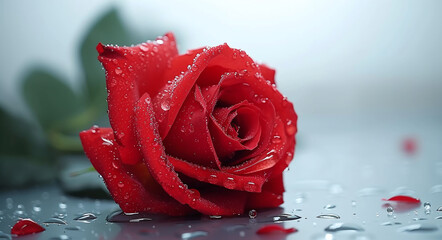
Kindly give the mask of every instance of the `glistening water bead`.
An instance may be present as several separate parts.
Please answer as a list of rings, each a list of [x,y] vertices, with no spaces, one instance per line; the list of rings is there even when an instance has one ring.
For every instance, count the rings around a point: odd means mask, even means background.
[[[389,206],[389,208],[388,206],[386,210],[388,215],[389,216],[393,216],[391,215],[395,212],[394,211],[393,207]]]
[[[257,216],[257,211],[253,209],[249,211],[249,218],[251,219],[255,219]]]

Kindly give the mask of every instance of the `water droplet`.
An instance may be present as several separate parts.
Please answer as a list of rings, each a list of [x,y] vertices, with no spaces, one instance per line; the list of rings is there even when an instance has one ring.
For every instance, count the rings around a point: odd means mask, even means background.
[[[351,201],[351,203],[352,207],[356,207],[356,201],[352,200],[354,201]]]
[[[124,183],[120,181],[120,183],[119,181],[117,185],[119,186],[117,187],[123,188],[124,187]]]
[[[151,220],[153,219],[144,217],[142,218],[138,218],[130,219],[129,222],[134,223],[146,221],[153,221]]]
[[[287,120],[286,126],[286,130],[287,134],[291,136],[292,135],[294,135],[296,131],[296,127],[295,127],[293,122],[290,119],[288,122]]]
[[[73,219],[77,221],[88,222],[94,220],[97,218],[95,214],[91,213],[83,213],[82,215],[75,218]]]
[[[326,204],[328,205],[324,206],[324,209],[328,210],[333,209],[337,206],[332,204]]]
[[[82,230],[81,227],[77,226],[68,226],[70,227],[65,227],[65,230],[76,231],[78,231]]]
[[[401,223],[399,222],[392,222],[388,221],[390,222],[385,222],[380,225],[385,226],[390,226],[397,225],[401,225]]]
[[[229,189],[233,189],[237,186],[236,185],[234,178],[229,177],[228,176],[224,182],[224,187],[228,188]]]
[[[427,218],[421,218],[417,217],[412,219],[414,220],[412,221],[420,221],[427,220]]]
[[[62,202],[58,204],[59,208],[63,210],[67,208],[67,207],[66,203],[65,203]]]
[[[250,219],[253,219],[257,217],[257,211],[253,209],[251,210],[250,210],[248,214]]]
[[[273,137],[272,142],[272,143],[277,144],[281,142],[281,137],[276,135],[276,136]]]
[[[441,206],[439,207],[438,207],[436,211],[442,211],[442,206]]]
[[[244,188],[245,190],[250,192],[254,192],[258,190],[258,186],[253,182],[247,182],[244,186]]]
[[[123,72],[122,71],[119,67],[114,70],[117,75],[119,75]]]
[[[200,192],[198,190],[194,189],[189,189],[191,198],[193,198],[194,202],[195,200],[200,198]]]
[[[434,219],[442,219],[442,216],[438,216]]]
[[[152,48],[153,52],[157,53],[159,51],[158,47],[155,46]]]
[[[66,225],[67,223],[67,222],[59,218],[58,218],[55,217],[51,218],[43,222],[43,224],[47,225],[51,224]]]
[[[146,46],[142,44],[141,46],[140,44],[140,49],[145,52],[149,50],[150,49]]]
[[[322,214],[320,215],[319,215],[315,218],[326,219],[340,219],[340,216],[335,214]]]
[[[425,202],[423,206],[424,206],[425,210],[430,210],[431,208],[431,204],[429,202]]]
[[[328,232],[332,232],[349,231],[363,231],[365,230],[361,227],[355,224],[343,223],[333,223],[325,228],[324,230]]]
[[[197,231],[193,232],[189,232],[183,233],[181,235],[181,239],[185,240],[192,239],[198,237],[204,236],[208,236],[208,233],[204,231]]]
[[[212,184],[216,184],[218,181],[218,179],[216,175],[211,175],[209,176],[207,181]]]
[[[387,210],[387,215],[390,216],[392,216],[394,212],[394,211],[393,207],[389,206],[388,208],[387,206],[386,212]]]
[[[223,216],[216,215],[212,215],[208,217],[211,219],[221,219],[222,217]]]
[[[69,236],[65,235],[59,235],[61,236],[49,238],[49,240],[70,240],[71,238]]]
[[[438,227],[436,225],[428,224],[411,224],[398,229],[399,232],[427,232],[434,231],[438,230]]]
[[[164,100],[161,104],[161,106],[162,110],[166,111],[170,110],[170,101],[171,100],[168,99]]]
[[[297,215],[287,214],[285,213],[278,216],[275,216],[272,218],[273,222],[280,222],[296,220],[301,218],[301,217]]]

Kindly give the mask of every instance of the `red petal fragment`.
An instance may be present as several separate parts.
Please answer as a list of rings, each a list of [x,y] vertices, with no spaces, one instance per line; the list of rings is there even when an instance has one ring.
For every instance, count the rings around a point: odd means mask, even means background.
[[[100,128],[94,127],[80,133],[80,138],[85,152],[94,167],[103,178],[107,187],[116,203],[118,203],[122,210],[127,213],[138,212],[143,212],[162,213],[175,216],[187,215],[193,212],[193,210],[181,204],[166,194],[156,182],[147,180],[150,174],[147,169],[142,173],[137,172],[144,169],[140,167],[136,169],[127,168],[120,160],[112,129],[108,128]],[[146,180],[144,183],[140,182],[141,178],[136,178],[132,175],[140,176],[142,174]]]
[[[218,170],[204,167],[171,157],[169,157],[169,160],[177,171],[187,176],[199,180],[197,181],[205,182],[235,190],[245,191],[250,192],[261,192],[262,185],[263,185],[266,179],[263,174],[259,175],[258,174],[245,176],[231,174]]]
[[[44,228],[31,219],[22,219],[18,221],[17,221],[15,225],[12,227],[11,232],[12,235],[20,236],[25,235],[37,233],[44,231],[45,231],[45,228]]]
[[[256,234],[267,234],[277,232],[281,232],[289,234],[289,233],[293,233],[299,231],[295,228],[285,228],[279,225],[273,224],[269,225],[266,225],[257,230]]]
[[[164,151],[164,147],[159,139],[161,139],[159,133],[158,124],[156,120],[149,95],[145,93],[138,102],[135,113],[138,138],[145,161],[152,175],[168,194],[178,201],[183,204],[187,204],[192,208],[206,215],[219,215],[228,216],[243,213],[246,199],[246,195],[238,192],[220,188],[213,191],[204,189],[207,193],[202,192],[196,195],[196,191],[188,188],[179,177]],[[218,194],[222,189],[222,195]],[[212,197],[213,194],[218,197]]]
[[[106,71],[106,84],[108,92],[108,97],[109,119],[117,140],[121,159],[126,164],[135,164],[142,158],[137,147],[136,137],[134,133],[133,116],[135,103],[141,95],[147,92],[151,95],[156,95],[161,87],[165,85],[162,77],[170,62],[178,53],[174,37],[170,32],[164,36],[159,38],[155,41],[145,43],[130,47],[105,46],[101,44],[97,44],[98,58]]]
[[[397,201],[402,202],[415,203],[419,203],[421,202],[420,199],[411,197],[409,196],[402,195],[399,195],[392,197],[388,199],[381,199],[384,201]]]

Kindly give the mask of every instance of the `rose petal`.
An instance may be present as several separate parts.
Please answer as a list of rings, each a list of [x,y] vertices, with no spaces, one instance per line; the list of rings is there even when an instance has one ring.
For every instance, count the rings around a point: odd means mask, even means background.
[[[246,205],[247,209],[270,208],[280,206],[284,202],[283,197],[284,188],[283,183],[283,178],[281,174],[275,176],[270,179],[263,185],[262,192],[258,193],[249,193],[248,198]]]
[[[194,87],[194,94],[189,95],[185,101],[168,135],[163,141],[163,143],[169,155],[180,158],[199,165],[219,169],[221,165],[212,142],[210,133],[207,124],[207,115],[208,115],[204,98],[198,86]]]
[[[156,95],[161,87],[165,85],[162,76],[173,58],[178,54],[175,41],[173,34],[169,33],[164,36],[159,38],[153,42],[149,42],[130,47],[105,46],[100,43],[97,47],[99,54],[99,59],[106,71],[106,84],[108,91],[108,97],[109,119],[117,140],[121,159],[126,164],[135,164],[142,158],[136,146],[136,139],[133,127],[133,110],[136,101],[143,93],[147,92],[151,95]]]
[[[15,223],[11,230],[11,234],[13,235],[20,236],[37,233],[44,231],[45,231],[45,228],[44,228],[37,223],[31,219],[21,219]]]
[[[184,174],[189,177],[196,179],[201,182],[204,182],[216,185],[225,187],[230,189],[251,192],[260,192],[263,185],[266,179],[263,174],[247,175],[246,176],[227,173],[222,171],[201,166],[194,164],[175,158],[169,156],[169,160],[172,164],[176,171]]]
[[[261,71],[262,75],[263,76],[265,80],[269,80],[271,83],[272,84],[276,84],[275,81],[275,75],[276,71],[268,66],[264,64],[259,64],[259,67]]]
[[[113,134],[111,128],[94,128],[81,132],[80,135],[84,150],[94,167],[100,174],[105,182],[107,187],[116,203],[118,203],[122,210],[127,213],[138,212],[143,211],[155,213],[162,213],[175,216],[183,215],[187,215],[193,212],[190,208],[179,203],[164,192],[161,187],[156,187],[157,183],[154,181],[145,180],[145,186],[140,182],[138,178],[134,178],[125,166],[121,163]],[[144,180],[150,176],[148,170],[142,173]],[[141,173],[134,173],[139,176]]]
[[[178,176],[164,151],[164,147],[161,144],[158,126],[149,96],[145,93],[137,103],[136,114],[136,124],[138,131],[138,138],[141,145],[141,149],[144,156],[144,160],[149,168],[152,175],[168,194],[178,201],[183,204],[187,204],[192,208],[206,215],[233,215],[243,213],[246,197],[245,192],[232,191],[227,189],[214,187],[210,189],[203,189],[200,191],[188,188]]]

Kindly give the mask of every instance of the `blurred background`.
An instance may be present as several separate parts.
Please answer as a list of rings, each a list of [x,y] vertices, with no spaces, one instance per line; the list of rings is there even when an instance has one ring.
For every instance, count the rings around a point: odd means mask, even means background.
[[[392,127],[407,123],[395,136],[391,145],[400,150],[404,139],[414,146],[419,138],[418,126],[440,122],[442,114],[442,1],[433,0],[411,1],[404,0],[390,1],[267,1],[245,0],[205,1],[201,0],[185,1],[57,1],[53,0],[33,1],[10,1],[0,0],[0,110],[1,118],[0,187],[26,186],[31,183],[55,179],[61,162],[69,162],[83,156],[77,133],[93,124],[107,125],[104,79],[104,72],[98,62],[95,47],[98,42],[124,45],[137,44],[170,31],[175,32],[180,52],[203,46],[213,46],[226,42],[233,47],[243,49],[255,60],[277,69],[276,81],[279,88],[294,104],[299,117],[299,128],[297,153],[301,154],[311,135],[319,132],[336,133],[375,129],[382,123],[389,122]],[[442,128],[437,128],[432,132],[439,136]],[[75,167],[87,171],[88,165]],[[340,138],[330,137],[337,144]],[[383,137],[377,134],[372,141]]]

